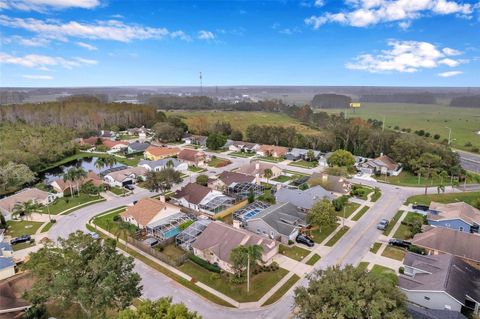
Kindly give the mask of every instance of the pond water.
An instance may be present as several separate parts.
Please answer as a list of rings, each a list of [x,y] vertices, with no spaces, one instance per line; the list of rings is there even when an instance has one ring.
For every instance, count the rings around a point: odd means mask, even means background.
[[[68,171],[71,167],[83,168],[86,172],[91,171],[97,174],[111,167],[105,167],[100,169],[94,166],[98,158],[96,157],[92,157],[90,158],[82,158],[48,170],[39,175],[40,179],[46,184],[48,184],[55,180],[63,177],[64,173]],[[112,167],[118,167],[124,165],[120,163],[113,165]]]

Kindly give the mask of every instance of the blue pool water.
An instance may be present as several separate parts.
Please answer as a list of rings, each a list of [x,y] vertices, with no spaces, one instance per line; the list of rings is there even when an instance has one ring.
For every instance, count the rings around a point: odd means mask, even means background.
[[[255,216],[256,215],[262,210],[260,209],[254,209],[244,214],[243,217],[244,220],[248,220]]]
[[[163,235],[165,235],[165,239],[167,239],[175,236],[180,233],[180,228],[177,227],[177,228],[172,229],[168,231]]]

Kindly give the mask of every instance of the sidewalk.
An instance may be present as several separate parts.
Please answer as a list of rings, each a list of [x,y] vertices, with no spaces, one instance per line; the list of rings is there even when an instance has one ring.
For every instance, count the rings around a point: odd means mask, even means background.
[[[390,232],[388,236],[386,236],[386,241],[382,243],[382,244],[377,253],[377,255],[381,255],[384,251],[385,249],[388,245],[388,241],[393,238],[394,235],[398,229],[400,227],[401,223],[408,213],[408,211],[404,211],[399,219],[395,225]]]
[[[371,270],[375,264],[383,266],[391,269],[398,273],[398,269],[403,266],[403,262],[393,259],[381,256],[382,255],[375,254],[368,252],[366,256],[362,261],[370,262],[369,263],[368,268],[366,269]]]

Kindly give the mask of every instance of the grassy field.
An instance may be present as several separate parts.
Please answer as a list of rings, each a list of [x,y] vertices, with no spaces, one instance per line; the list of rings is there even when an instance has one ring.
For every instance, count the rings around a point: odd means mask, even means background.
[[[303,125],[298,121],[284,114],[277,113],[257,112],[239,112],[217,111],[168,111],[165,113],[169,116],[174,115],[181,116],[189,127],[193,129],[195,128],[194,121],[195,118],[202,117],[207,120],[210,125],[218,121],[226,121],[231,123],[233,129],[238,129],[244,133],[249,125],[270,125],[277,126],[294,127],[301,133],[315,133],[319,132]]]
[[[425,205],[429,205],[431,201],[439,202],[444,203],[451,203],[456,202],[463,201],[472,205],[480,198],[480,192],[466,192],[462,193],[451,193],[441,194],[419,195],[413,196],[407,199],[407,203],[410,204],[410,203],[415,204],[415,203]]]
[[[452,131],[451,139],[456,139],[451,143],[455,147],[468,150],[464,143],[471,142],[475,147],[480,147],[480,136],[474,133],[480,129],[480,114],[479,109],[450,107],[443,105],[396,104],[392,103],[362,103],[362,107],[354,112],[348,109],[347,117],[360,117],[366,119],[371,118],[383,121],[385,115],[385,127],[394,129],[396,125],[400,128],[409,128],[413,131],[423,129],[432,135],[439,134],[441,140],[448,137],[449,130],[445,127],[450,127]],[[345,112],[345,109],[328,109],[327,112],[334,113]]]
[[[309,250],[293,245],[295,246],[289,247],[284,245],[280,245],[279,252],[284,255],[288,257],[297,261],[300,261],[306,257],[310,252]]]

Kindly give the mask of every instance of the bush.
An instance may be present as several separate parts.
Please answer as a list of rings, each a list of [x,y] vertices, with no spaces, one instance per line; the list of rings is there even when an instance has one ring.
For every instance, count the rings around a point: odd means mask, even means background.
[[[470,142],[467,142],[463,145],[466,147],[471,147],[474,145]]]
[[[288,245],[292,245],[295,243],[291,240],[289,240],[288,243]]]
[[[400,274],[404,274],[404,267],[403,266],[399,268],[399,272]]]
[[[121,217],[119,215],[115,215],[113,218],[113,221],[117,222],[121,220]]]
[[[332,201],[333,206],[334,206],[336,211],[341,211],[347,203],[349,198],[348,196],[344,195]]]
[[[211,264],[205,260],[199,257],[194,255],[190,255],[189,258],[192,261],[198,265],[208,270],[216,273],[220,273],[221,269],[218,266]]]
[[[426,253],[426,251],[422,248],[414,245],[410,245],[408,248],[409,251],[415,253],[425,255]]]
[[[56,219],[52,219],[49,221],[53,224],[56,223]]]
[[[242,284],[246,282],[246,278],[243,276],[233,276],[230,278],[230,282],[233,284]]]

